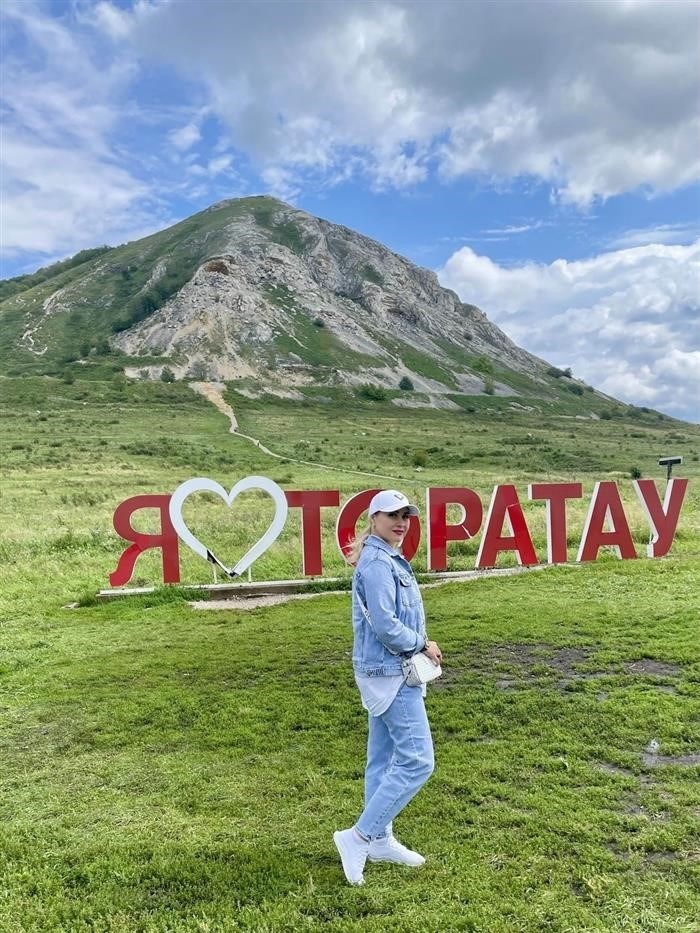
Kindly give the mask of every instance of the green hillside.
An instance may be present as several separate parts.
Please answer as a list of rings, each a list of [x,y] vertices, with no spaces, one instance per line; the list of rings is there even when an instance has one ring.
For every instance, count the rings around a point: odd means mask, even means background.
[[[700,737],[697,567],[700,550],[700,428],[615,408],[610,420],[579,421],[551,406],[544,413],[512,410],[508,399],[479,398],[466,411],[398,410],[392,403],[320,390],[302,404],[226,391],[241,428],[283,459],[229,432],[227,419],[183,383],[131,382],[105,365],[76,369],[72,381],[46,374],[0,379],[0,554],[4,565],[0,609],[0,864],[3,876],[0,923],[3,933],[256,931],[517,930],[692,931],[696,924]],[[638,553],[643,554],[649,531],[631,492],[630,469],[662,481],[657,456],[682,453],[690,487],[673,548],[666,559],[622,562],[604,553],[595,564],[424,589],[430,633],[444,648],[445,675],[428,697],[437,761],[435,776],[396,824],[399,837],[427,854],[427,864],[413,875],[393,866],[370,866],[362,890],[345,886],[330,836],[350,823],[360,807],[366,725],[349,666],[350,629],[347,593],[253,609],[197,610],[173,587],[144,598],[94,604],[124,545],[110,527],[115,505],[138,492],[166,493],[190,476],[205,475],[228,485],[253,472],[273,477],[287,489],[340,488],[343,500],[361,489],[391,483],[421,498],[426,485],[469,485],[486,500],[494,482],[514,482],[521,491],[530,480],[581,480],[588,495],[596,479],[616,479],[627,508]],[[203,499],[192,523],[232,557],[249,546],[266,514],[254,494],[229,511]],[[276,546],[254,567],[254,579],[299,575],[298,518],[292,515]],[[335,509],[325,509],[323,527],[326,574],[348,575],[333,544]],[[209,565],[182,550],[183,581],[210,582]],[[472,568],[476,542],[449,546],[449,570]],[[153,583],[160,577],[157,555],[140,556],[134,582]],[[542,506],[524,506],[540,554],[545,544]],[[571,507],[569,547],[574,550],[583,524],[585,502]],[[426,569],[423,547],[414,566]]]
[[[111,249],[85,251],[71,260],[56,264],[29,276],[6,280],[0,287],[0,362],[10,374],[29,372],[55,373],[68,363],[110,355],[109,338],[143,319],[162,305],[188,281],[201,263],[220,251],[225,222],[251,212],[264,226],[270,216],[263,197],[227,202],[217,210],[208,209],[152,236]],[[65,310],[52,316],[42,329],[42,339],[48,349],[39,357],[22,345],[21,338],[35,309],[59,289]],[[165,263],[166,274],[151,287],[148,283],[159,263]]]

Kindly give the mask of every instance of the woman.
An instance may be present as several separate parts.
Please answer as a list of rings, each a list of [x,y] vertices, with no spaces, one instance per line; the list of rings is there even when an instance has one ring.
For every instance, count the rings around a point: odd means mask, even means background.
[[[425,686],[408,687],[402,672],[402,660],[422,651],[437,665],[443,659],[438,645],[427,638],[422,600],[410,563],[399,553],[408,529],[410,516],[420,514],[403,494],[395,490],[384,490],[374,496],[369,505],[370,527],[356,543],[351,558],[357,561],[352,587],[353,667],[362,702],[369,715],[369,730],[365,776],[365,808],[354,826],[334,833],[334,841],[340,855],[345,876],[351,885],[364,884],[363,871],[366,860],[393,862],[417,867],[425,861],[422,855],[403,846],[392,834],[392,820],[416,794],[432,773],[434,765],[432,740],[424,704]]]

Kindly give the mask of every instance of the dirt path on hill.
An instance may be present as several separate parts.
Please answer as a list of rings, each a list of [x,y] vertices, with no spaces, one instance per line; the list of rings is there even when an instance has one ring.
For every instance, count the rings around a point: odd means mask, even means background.
[[[193,390],[208,400],[229,419],[231,426],[228,432],[253,443],[261,451],[267,455],[276,459],[299,464],[312,466],[323,470],[375,477],[403,482],[410,482],[406,477],[398,477],[366,471],[362,471],[329,465],[317,462],[298,459],[276,453],[267,448],[256,438],[239,432],[237,419],[233,410],[224,399],[223,394],[225,387],[222,383],[210,382],[191,382],[189,384]]]
[[[209,401],[218,409],[229,418],[231,424],[230,433],[238,433],[238,422],[232,408],[226,402],[223,397],[224,386],[220,383],[204,382],[191,382],[190,385],[192,389],[203,396]]]
[[[191,382],[192,389],[203,396],[225,415],[229,418],[230,426],[229,432],[250,441],[267,455],[279,459],[288,459],[269,450],[257,439],[239,432],[237,419],[233,410],[223,398],[224,387],[221,383],[201,382]]]

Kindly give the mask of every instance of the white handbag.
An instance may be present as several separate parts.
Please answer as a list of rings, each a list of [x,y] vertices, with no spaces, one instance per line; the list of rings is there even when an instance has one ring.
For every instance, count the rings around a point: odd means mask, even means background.
[[[403,661],[402,666],[406,684],[409,686],[418,686],[432,681],[441,676],[442,672],[441,665],[434,663],[424,652],[420,652],[410,658]]]

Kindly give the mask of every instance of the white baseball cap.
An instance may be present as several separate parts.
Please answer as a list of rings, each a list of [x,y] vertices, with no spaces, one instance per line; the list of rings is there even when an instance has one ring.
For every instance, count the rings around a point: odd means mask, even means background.
[[[415,505],[411,504],[404,494],[396,490],[384,490],[377,493],[372,499],[369,505],[368,512],[371,517],[377,512],[391,513],[404,508],[408,509],[410,516],[419,516],[419,510]]]

